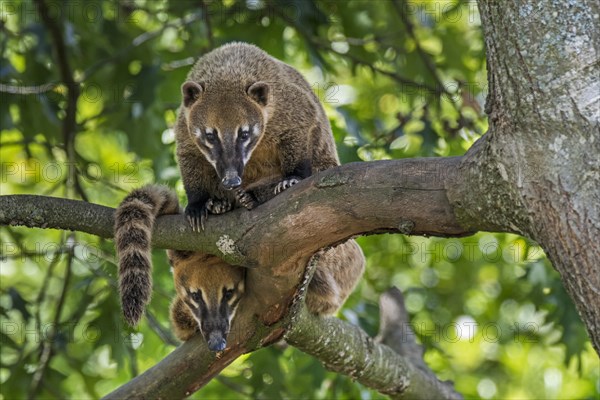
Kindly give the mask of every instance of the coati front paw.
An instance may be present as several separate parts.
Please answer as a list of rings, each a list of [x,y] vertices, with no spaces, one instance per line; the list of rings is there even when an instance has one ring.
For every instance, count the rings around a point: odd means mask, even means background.
[[[233,209],[233,204],[228,200],[209,199],[205,206],[210,213],[218,215],[219,214],[223,214]]]
[[[249,210],[253,209],[254,208],[258,205],[258,203],[252,195],[242,189],[237,189],[235,193],[235,197],[237,202],[245,208]]]
[[[186,217],[191,226],[193,231],[199,232],[200,230],[204,231],[205,223],[208,217],[209,212],[216,215],[225,213],[233,209],[233,204],[229,200],[213,199],[209,199],[204,203],[196,203],[188,204],[185,210]]]
[[[294,177],[290,177],[283,180],[279,183],[277,185],[274,190],[274,194],[278,194],[296,184],[301,180],[299,179]]]
[[[193,231],[198,232],[201,230],[204,230],[204,226],[208,215],[208,208],[206,207],[206,203],[193,203],[187,205],[184,212],[187,220],[191,227]]]

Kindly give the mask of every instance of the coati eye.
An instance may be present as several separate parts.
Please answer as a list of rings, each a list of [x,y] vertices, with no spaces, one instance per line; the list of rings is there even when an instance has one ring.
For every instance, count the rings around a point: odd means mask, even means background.
[[[190,293],[190,297],[198,304],[201,304],[202,300],[202,295],[200,290],[198,290],[198,291]]]
[[[207,141],[211,143],[215,141],[216,137],[215,133],[211,130],[207,130],[205,133],[205,137]]]
[[[232,289],[223,289],[223,299],[226,301],[228,301],[232,299],[234,294],[234,290]]]
[[[247,140],[250,136],[250,132],[249,130],[245,130],[241,128],[240,128],[239,132],[238,137],[243,140]]]

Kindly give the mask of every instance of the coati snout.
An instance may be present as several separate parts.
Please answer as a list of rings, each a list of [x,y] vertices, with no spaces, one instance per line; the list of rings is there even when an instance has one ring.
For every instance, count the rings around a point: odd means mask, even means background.
[[[187,81],[182,86],[183,106],[188,128],[193,140],[205,158],[214,168],[222,187],[227,190],[232,190],[241,186],[244,168],[263,135],[266,122],[266,107],[268,102],[269,86],[266,82],[256,82],[248,86],[244,92],[238,93],[222,92],[219,87],[211,88],[207,83],[201,82]]]

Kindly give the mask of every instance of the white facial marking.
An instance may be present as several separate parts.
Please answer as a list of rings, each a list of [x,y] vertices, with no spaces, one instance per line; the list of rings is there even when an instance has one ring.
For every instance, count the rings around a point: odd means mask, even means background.
[[[201,130],[199,128],[195,128],[193,132],[195,136],[199,138],[201,135]]]
[[[249,152],[244,155],[243,160],[244,165],[246,165],[248,162],[254,150],[257,146],[257,143],[255,146],[251,148]],[[252,131],[254,136],[258,136],[260,132],[259,125],[257,124],[252,127]]]
[[[241,127],[242,131],[249,131],[249,125],[245,124],[247,125],[244,125]]]
[[[237,310],[237,305],[231,312],[229,315],[228,321],[231,325],[231,322],[233,319]]]
[[[199,291],[204,302],[207,304],[207,300],[204,295],[204,292],[197,288],[189,288],[189,292],[191,293],[195,293]],[[200,306],[191,296],[188,296],[188,300],[197,308]]]
[[[214,160],[213,159],[211,154],[203,148],[200,148],[201,153],[204,155],[206,160],[216,169],[216,161]]]
[[[214,128],[206,127],[205,130],[205,134],[214,133]],[[205,140],[204,143],[207,147],[212,148],[214,147],[214,144],[209,142],[208,140]],[[209,162],[214,165],[213,161],[210,160],[209,156],[205,154],[206,157]]]

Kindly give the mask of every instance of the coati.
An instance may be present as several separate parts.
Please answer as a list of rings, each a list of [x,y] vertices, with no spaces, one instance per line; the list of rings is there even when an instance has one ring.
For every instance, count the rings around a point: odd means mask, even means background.
[[[225,348],[230,325],[238,304],[245,291],[245,268],[227,264],[218,257],[198,252],[168,250],[167,254],[173,271],[176,296],[172,303],[170,314],[176,337],[185,342],[200,331],[211,351],[220,351]],[[115,239],[119,262],[119,289],[124,316],[129,325],[137,325],[150,298],[152,286],[151,273],[151,235],[156,217],[165,214],[175,214],[180,212],[176,195],[164,186],[149,185],[132,191],[121,203],[115,214]],[[360,248],[354,241],[349,241],[336,247],[323,251],[307,292],[306,304],[309,311],[318,315],[331,315],[339,309],[352,291],[364,269],[364,257]]]
[[[310,86],[296,70],[254,46],[241,43],[233,43],[221,47],[201,57],[193,67],[181,88],[183,100],[175,127],[178,162],[188,202],[184,213],[193,230],[198,231],[204,227],[208,214],[221,214],[239,206],[250,209],[314,173],[339,164],[330,125],[322,107]],[[176,333],[181,340],[186,340],[199,330],[214,351],[224,348],[229,325],[239,298],[243,292],[243,269],[225,264],[217,258],[200,253],[170,251],[169,256],[174,272],[177,297],[173,304],[171,314]],[[149,256],[149,239],[155,216],[172,210],[168,194],[148,187],[133,193],[125,199],[120,207],[129,209],[118,214],[115,229],[124,244],[117,243],[120,254],[121,296],[125,317],[131,325],[138,322],[148,301],[151,288]],[[332,314],[340,307],[354,288],[364,269],[364,255],[355,241],[350,240],[323,252],[307,293],[306,303],[309,311],[319,315]],[[134,235],[126,240],[129,219]],[[133,203],[140,207],[140,211],[131,210]],[[153,197],[163,195],[162,203]],[[135,198],[148,198],[152,201],[143,201]],[[263,186],[264,180],[272,183]]]
[[[316,172],[339,165],[336,149],[329,122],[319,101],[304,78],[293,68],[269,55],[255,46],[243,43],[231,43],[218,48],[202,56],[192,68],[182,86],[182,103],[175,127],[178,162],[188,201],[185,213],[194,231],[202,229],[209,213],[218,214],[228,211],[237,204],[251,209],[255,202],[245,188],[261,179],[267,178],[280,179],[274,190],[278,193]]]

